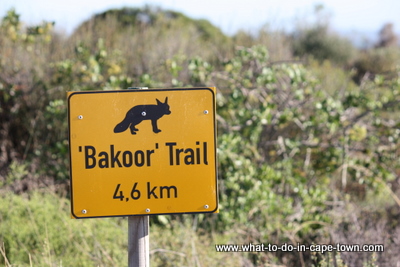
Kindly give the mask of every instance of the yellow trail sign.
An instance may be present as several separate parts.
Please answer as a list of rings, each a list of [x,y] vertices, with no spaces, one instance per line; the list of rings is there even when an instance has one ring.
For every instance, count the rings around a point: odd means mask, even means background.
[[[216,89],[212,88],[156,89],[140,90],[68,92],[69,147],[70,146],[71,211],[74,218],[84,218],[157,214],[196,213],[218,212],[216,157],[215,99]]]

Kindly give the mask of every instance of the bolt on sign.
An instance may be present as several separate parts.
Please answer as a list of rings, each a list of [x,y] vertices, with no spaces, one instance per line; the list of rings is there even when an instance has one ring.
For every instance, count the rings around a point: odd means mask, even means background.
[[[71,210],[73,218],[86,218],[137,215],[190,213],[207,213],[218,212],[216,156],[216,116],[215,105],[216,87],[202,88],[100,91],[68,92],[69,149],[70,153]]]

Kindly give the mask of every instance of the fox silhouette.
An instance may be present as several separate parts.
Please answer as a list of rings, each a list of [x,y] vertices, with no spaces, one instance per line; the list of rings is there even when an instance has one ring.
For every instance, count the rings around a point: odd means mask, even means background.
[[[144,120],[151,120],[152,128],[153,132],[158,133],[162,131],[158,127],[157,122],[162,116],[171,114],[170,108],[168,104],[168,97],[166,97],[164,103],[156,99],[157,103],[156,105],[138,105],[133,107],[127,112],[125,117],[123,121],[116,125],[114,129],[114,133],[120,133],[125,131],[129,127],[132,135],[135,135],[138,130],[135,126],[142,122]]]

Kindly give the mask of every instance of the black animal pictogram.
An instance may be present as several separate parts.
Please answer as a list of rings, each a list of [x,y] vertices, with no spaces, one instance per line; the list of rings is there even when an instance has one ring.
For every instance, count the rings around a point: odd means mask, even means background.
[[[135,126],[142,122],[144,120],[151,120],[152,128],[154,133],[158,133],[162,131],[158,127],[157,122],[162,116],[171,114],[170,108],[168,104],[168,97],[166,97],[164,104],[156,98],[157,104],[155,105],[138,105],[133,107],[127,112],[125,117],[123,121],[116,125],[114,129],[114,133],[120,133],[126,131],[130,126],[131,134],[135,135],[138,130]]]

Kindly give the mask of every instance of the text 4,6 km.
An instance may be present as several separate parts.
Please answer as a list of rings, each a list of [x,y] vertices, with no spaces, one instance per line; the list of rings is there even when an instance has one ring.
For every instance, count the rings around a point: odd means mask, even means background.
[[[174,198],[178,198],[178,190],[176,186],[154,186],[148,181],[146,185],[146,189],[143,193],[139,189],[137,181],[133,185],[129,195],[125,194],[123,190],[121,190],[121,184],[117,184],[113,195],[113,199],[118,199],[121,201],[129,201],[130,199],[137,200],[144,196],[147,199],[153,199]]]

